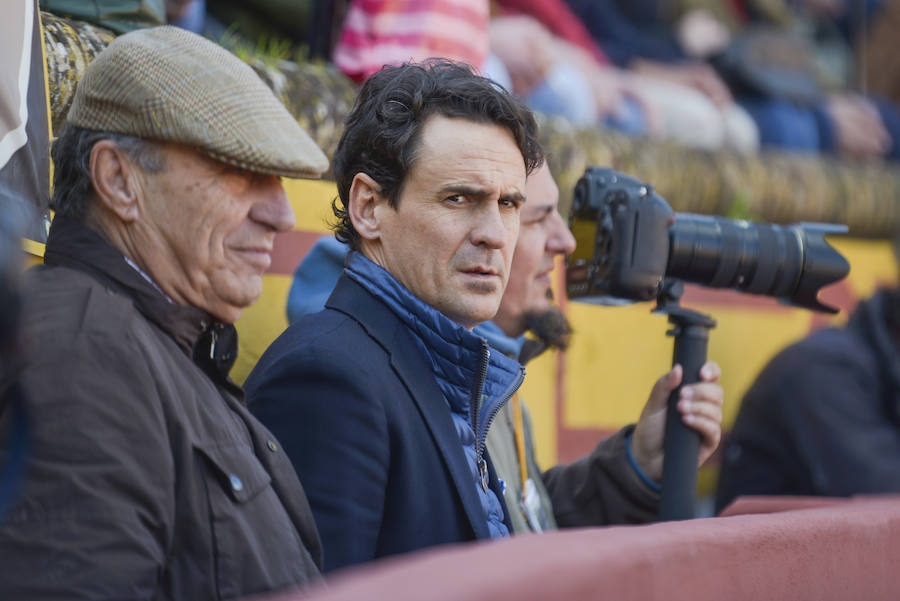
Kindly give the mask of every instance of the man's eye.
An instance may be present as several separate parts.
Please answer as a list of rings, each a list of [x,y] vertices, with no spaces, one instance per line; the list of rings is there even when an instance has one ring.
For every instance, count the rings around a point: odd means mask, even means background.
[[[516,209],[520,208],[521,202],[517,200],[505,198],[501,198],[499,202],[501,206],[505,208]]]
[[[456,194],[450,196],[446,198],[445,203],[457,205],[465,203],[465,197],[460,194]]]
[[[223,173],[226,175],[231,176],[245,180],[254,185],[264,182],[272,176],[261,173],[252,171],[234,166],[227,166]]]
[[[528,217],[521,217],[521,225],[539,225],[543,226],[548,225],[550,221],[552,216],[552,212],[546,211],[548,212],[543,212],[537,215],[532,214]]]

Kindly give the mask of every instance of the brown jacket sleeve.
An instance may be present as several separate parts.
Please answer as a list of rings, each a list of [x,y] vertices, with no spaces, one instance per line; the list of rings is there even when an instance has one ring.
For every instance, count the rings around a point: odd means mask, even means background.
[[[625,446],[626,438],[635,427],[630,424],[606,440],[600,442],[590,454],[568,465],[559,465],[543,472],[543,481],[550,495],[558,527],[580,527],[605,525],[645,523],[657,518],[660,495],[642,482],[628,461]]]
[[[29,421],[28,477],[20,498],[0,524],[0,598],[39,600],[86,599],[152,599],[164,569],[174,513],[174,473],[158,403],[151,402],[156,389],[144,362],[113,337],[84,336],[71,345],[63,334],[56,344],[41,338],[39,351],[24,373]]]

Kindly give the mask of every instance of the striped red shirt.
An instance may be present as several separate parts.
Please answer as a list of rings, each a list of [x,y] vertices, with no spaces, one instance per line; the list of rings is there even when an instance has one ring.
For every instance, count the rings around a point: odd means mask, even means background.
[[[334,61],[345,74],[358,81],[363,80],[386,64],[398,64],[409,61],[420,61],[430,57],[442,57],[464,62],[478,68],[483,66],[489,52],[488,24],[490,15],[488,0],[353,0],[348,9],[339,41],[334,53]]]

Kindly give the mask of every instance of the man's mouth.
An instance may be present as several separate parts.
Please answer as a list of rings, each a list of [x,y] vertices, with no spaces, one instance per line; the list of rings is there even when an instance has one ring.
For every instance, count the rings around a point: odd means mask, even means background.
[[[539,271],[535,277],[535,279],[542,283],[552,284],[552,273],[554,268],[554,264],[552,262],[548,265],[546,262],[542,265],[543,269]]]
[[[265,247],[252,247],[250,248],[242,248],[234,249],[244,260],[263,272],[268,269],[271,264],[272,249]]]
[[[548,270],[540,272],[535,276],[535,280],[542,284],[549,286],[552,284],[552,270]]]
[[[500,277],[497,271],[493,269],[486,267],[477,266],[477,267],[470,268],[462,270],[465,274],[470,276],[488,279],[489,278]]]

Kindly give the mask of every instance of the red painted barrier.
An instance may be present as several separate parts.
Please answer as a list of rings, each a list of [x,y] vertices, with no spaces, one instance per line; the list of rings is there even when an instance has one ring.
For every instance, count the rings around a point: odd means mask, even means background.
[[[504,541],[448,547],[387,560],[333,574],[327,587],[301,596],[307,601],[389,600],[394,601],[494,601],[505,599],[520,601],[640,600],[729,601],[753,600],[844,601],[857,599],[895,601],[900,598],[900,498],[883,497],[854,500],[827,500],[819,507],[638,526],[577,530],[519,537]],[[268,601],[293,601],[302,595],[287,593],[264,599]],[[793,504],[788,501],[781,509],[789,509]]]

